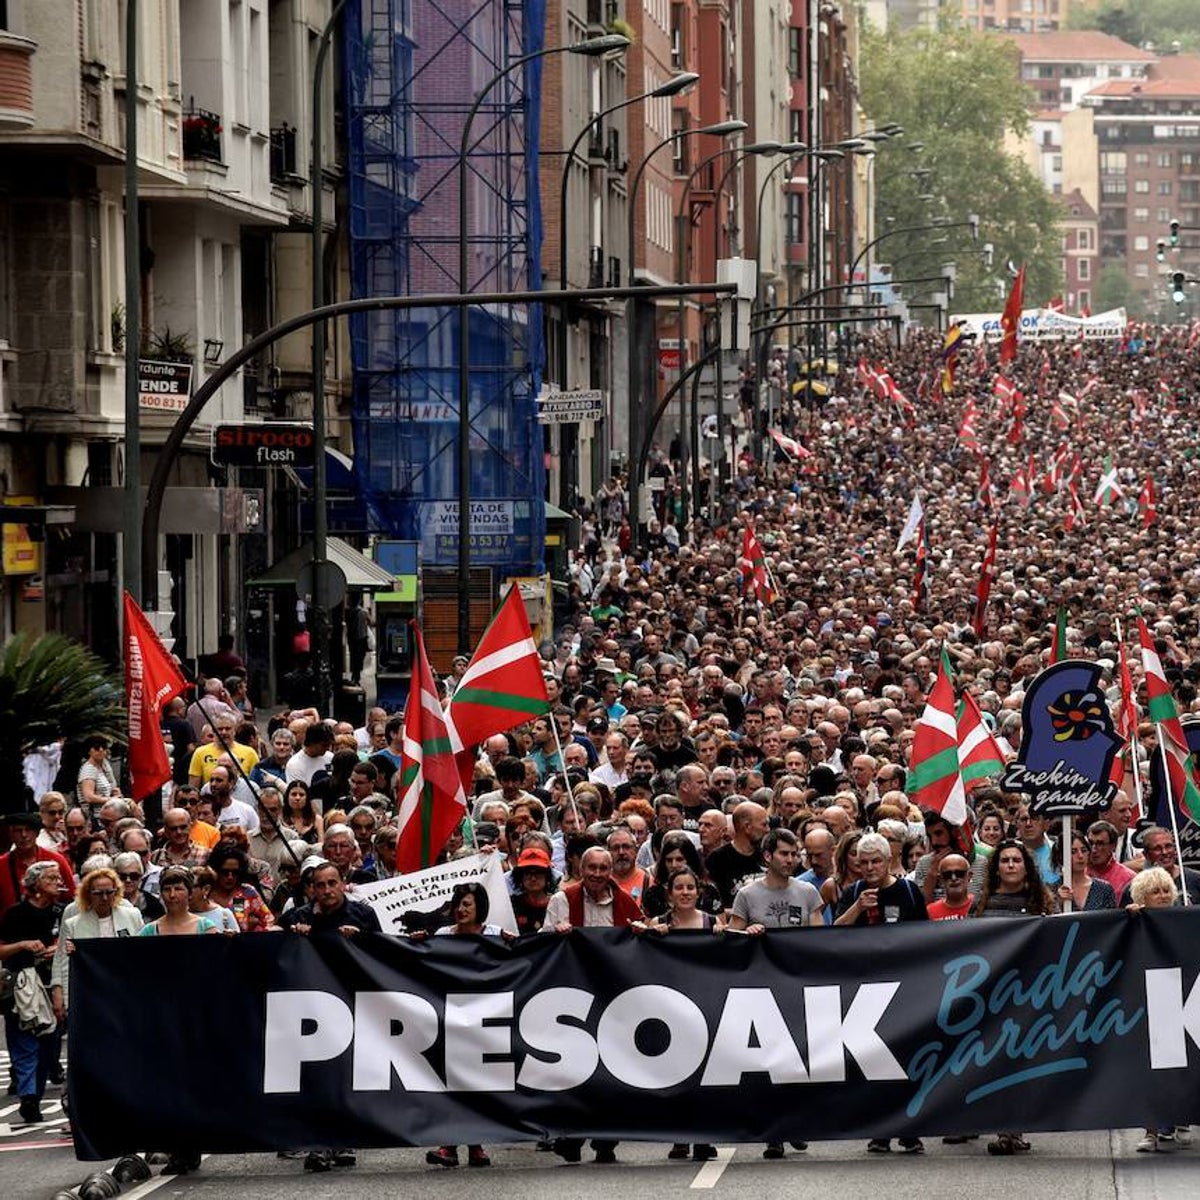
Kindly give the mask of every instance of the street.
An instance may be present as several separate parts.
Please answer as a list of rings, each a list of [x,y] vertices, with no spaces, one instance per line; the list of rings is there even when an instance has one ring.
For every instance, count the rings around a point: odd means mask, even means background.
[[[780,1200],[797,1196],[886,1194],[890,1200],[934,1200],[941,1197],[994,1196],[1018,1188],[1024,1197],[1053,1197],[1057,1200],[1192,1200],[1200,1190],[1200,1150],[1188,1149],[1145,1155],[1134,1152],[1140,1131],[1031,1135],[1034,1149],[1030,1156],[1003,1161],[987,1156],[984,1139],[953,1147],[930,1139],[925,1156],[866,1154],[862,1142],[822,1142],[781,1162],[763,1162],[759,1145],[724,1146],[713,1163],[667,1162],[665,1145],[624,1143],[618,1150],[618,1164],[606,1168],[589,1163],[571,1167],[527,1144],[488,1148],[494,1163],[492,1170],[444,1170],[426,1166],[421,1149],[362,1152],[357,1168],[318,1175],[304,1174],[301,1162],[262,1155],[207,1157],[199,1174],[180,1178],[155,1178],[122,1194],[128,1200],[146,1196],[281,1200],[378,1196],[383,1189],[421,1190],[422,1195],[484,1200],[499,1194],[520,1194],[524,1200],[560,1200],[566,1189],[586,1189],[591,1200],[706,1190]],[[57,1189],[80,1183],[95,1168],[75,1162],[69,1146],[44,1146],[51,1138],[4,1140],[0,1162],[0,1191],[14,1200],[50,1200]]]

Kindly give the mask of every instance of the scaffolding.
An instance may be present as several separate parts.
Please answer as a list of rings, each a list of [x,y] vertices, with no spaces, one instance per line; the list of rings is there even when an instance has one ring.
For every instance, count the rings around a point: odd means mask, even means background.
[[[545,363],[540,306],[491,306],[466,309],[429,308],[355,316],[350,322],[353,365],[352,418],[356,484],[374,526],[396,538],[420,541],[425,566],[456,567],[458,545],[458,320],[470,320],[471,562],[513,575],[541,572],[544,543],[544,461],[534,407]],[[543,0],[370,0],[352,0],[345,13],[345,102],[349,148],[351,290],[354,297],[458,292],[458,148],[474,97],[518,57],[541,49],[546,20]],[[537,175],[541,74],[537,60],[491,87],[474,122],[469,156],[468,291],[521,291],[540,287],[541,223]]]

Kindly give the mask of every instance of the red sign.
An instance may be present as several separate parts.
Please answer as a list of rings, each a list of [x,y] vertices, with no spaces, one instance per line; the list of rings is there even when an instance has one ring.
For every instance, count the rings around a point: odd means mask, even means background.
[[[659,362],[659,368],[663,371],[680,371],[680,353],[679,348],[672,348],[658,350]]]

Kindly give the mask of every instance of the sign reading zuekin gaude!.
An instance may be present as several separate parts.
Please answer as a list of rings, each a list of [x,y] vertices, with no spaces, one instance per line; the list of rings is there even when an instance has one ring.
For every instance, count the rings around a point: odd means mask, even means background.
[[[292,423],[244,423],[240,424],[219,424],[214,427],[212,435],[211,458],[215,465],[230,467],[279,467],[310,468],[315,465],[315,440],[312,425]]]
[[[95,1161],[154,1145],[223,1152],[525,1140],[570,1134],[659,1141],[773,1141],[953,1134],[1000,1129],[1078,1130],[1200,1122],[1200,988],[1196,964],[1200,911],[1173,910],[976,922],[916,923],[864,929],[778,931],[759,938],[679,933],[641,940],[625,930],[590,930],[519,941],[452,937],[413,943],[389,936],[96,939],[79,942],[71,961],[70,1104],[77,1154]],[[222,1052],[214,1053],[211,1029],[214,1009],[221,1012]]]

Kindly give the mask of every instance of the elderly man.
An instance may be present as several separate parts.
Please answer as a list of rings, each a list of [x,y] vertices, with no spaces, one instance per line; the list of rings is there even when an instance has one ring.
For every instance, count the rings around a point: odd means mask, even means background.
[[[1188,902],[1193,906],[1200,905],[1200,872],[1180,866],[1174,838],[1170,830],[1156,826],[1148,829],[1142,836],[1146,867],[1162,867],[1170,874],[1180,893],[1177,903],[1182,904],[1184,900],[1183,893],[1186,888]],[[1127,906],[1131,900],[1128,886],[1121,897],[1121,906]]]
[[[613,859],[609,850],[601,847],[592,847],[584,852],[581,861],[581,882],[564,885],[552,896],[547,907],[542,933],[567,934],[578,928],[625,927],[643,916],[639,903],[612,882]],[[580,1162],[584,1138],[559,1138],[554,1145],[554,1152],[569,1162]],[[596,1163],[615,1163],[616,1142],[594,1139],[592,1143]]]
[[[271,752],[270,757],[261,759],[249,774],[252,783],[260,787],[270,784],[282,788],[286,783],[287,764],[295,750],[295,738],[288,728],[278,728],[271,736],[270,744]]]
[[[352,829],[346,824],[333,824],[326,829],[322,845],[325,857],[331,863],[336,866],[343,880],[347,882],[359,863],[359,855],[358,846]]]
[[[252,857],[268,863],[272,878],[277,880],[281,878],[282,863],[298,860],[304,845],[283,822],[283,802],[280,790],[272,786],[263,788],[257,801],[257,812],[260,824],[259,830],[248,837],[248,851]]]
[[[195,868],[204,865],[208,856],[208,848],[191,839],[192,818],[186,808],[170,808],[164,813],[163,822],[164,843],[151,854],[151,861],[156,867],[181,866]]]
[[[198,746],[192,757],[188,772],[188,780],[193,786],[202,787],[207,783],[219,759],[226,754],[233,754],[243,773],[249,774],[259,762],[257,753],[251,748],[234,741],[234,734],[237,727],[237,718],[227,714],[215,717],[211,726],[209,740]]]

